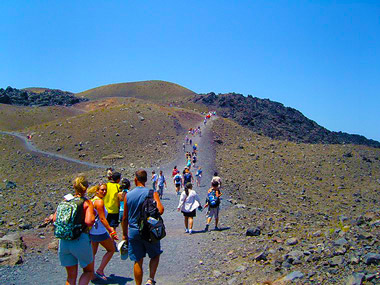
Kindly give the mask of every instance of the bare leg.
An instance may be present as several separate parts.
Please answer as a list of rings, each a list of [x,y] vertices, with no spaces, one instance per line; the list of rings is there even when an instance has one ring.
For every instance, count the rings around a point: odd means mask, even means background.
[[[208,219],[207,217],[207,223],[206,221],[207,225],[209,225],[212,219],[210,216]]]
[[[98,242],[91,242],[92,246],[93,256],[93,262],[95,268],[95,256],[97,252],[99,244]],[[92,280],[94,280],[96,278],[95,275],[96,274],[94,274],[91,279]]]
[[[67,272],[67,279],[65,284],[68,285],[75,285],[76,283],[77,276],[78,272],[78,265],[73,265],[75,266],[69,266],[65,267]]]
[[[100,243],[107,251],[103,257],[100,265],[96,272],[100,274],[104,275],[104,269],[112,257],[115,251],[115,248],[113,240],[110,238],[108,238],[108,239]]]
[[[142,284],[143,270],[142,266],[143,264],[143,258],[138,261],[134,263],[134,271],[135,283],[136,285],[140,285]]]
[[[184,219],[185,228],[188,229],[188,217],[185,216]]]
[[[93,278],[94,272],[94,262],[93,262],[89,264],[89,265],[84,268],[83,267],[83,272],[79,280],[79,281],[78,285],[88,285],[92,278]]]
[[[155,257],[150,260],[149,267],[150,271],[149,274],[150,278],[154,280],[155,276],[159,263],[160,255],[159,255]]]
[[[215,227],[218,227],[218,224],[219,218],[215,218]]]
[[[189,229],[191,230],[193,227],[193,217],[189,217],[188,219],[189,223]]]

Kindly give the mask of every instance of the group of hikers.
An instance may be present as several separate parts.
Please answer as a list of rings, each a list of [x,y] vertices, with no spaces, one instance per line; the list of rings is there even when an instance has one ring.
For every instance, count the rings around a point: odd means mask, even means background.
[[[121,179],[121,174],[111,169],[107,169],[107,182],[98,183],[90,187],[89,183],[84,175],[80,175],[74,179],[73,184],[75,195],[69,194],[64,197],[64,201],[60,202],[55,213],[50,218],[54,223],[56,236],[59,240],[59,248],[58,253],[61,265],[65,267],[67,272],[67,279],[66,284],[77,284],[78,263],[83,270],[78,284],[87,284],[92,280],[108,281],[104,271],[116,251],[119,251],[122,259],[130,258],[134,263],[134,276],[136,284],[142,284],[143,272],[142,268],[144,257],[148,254],[150,259],[149,266],[149,277],[145,285],[156,284],[155,277],[162,251],[160,241],[166,234],[161,215],[165,212],[161,201],[164,189],[167,185],[165,177],[161,169],[157,175],[154,170],[151,177],[152,189],[146,186],[148,175],[146,171],[142,169],[135,172],[134,182],[135,188],[131,190],[131,182],[125,178]],[[207,197],[203,207],[199,196],[193,188],[194,179],[190,170],[192,165],[186,165],[181,175],[176,165],[173,169],[172,177],[176,193],[180,196],[177,210],[184,215],[185,233],[193,234],[193,222],[197,209],[201,211],[208,207],[206,224],[204,231],[208,231],[212,218],[215,218],[215,230],[219,230],[218,225],[222,180],[215,171],[211,183],[211,187],[207,192]],[[96,271],[94,261],[100,244],[106,250]],[[196,175],[197,186],[201,186],[202,168],[198,167]],[[117,244],[119,237],[116,230],[121,222],[122,232],[122,241]],[[193,146],[190,155],[197,155],[197,145]]]

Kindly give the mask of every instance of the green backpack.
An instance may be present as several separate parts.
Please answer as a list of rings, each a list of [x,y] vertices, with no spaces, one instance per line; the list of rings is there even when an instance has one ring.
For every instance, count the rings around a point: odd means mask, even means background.
[[[84,214],[83,205],[86,199],[82,197],[76,197],[68,201],[66,199],[58,204],[56,215],[56,220],[54,224],[54,233],[57,238],[65,240],[74,240],[80,237],[82,232],[85,227],[84,222]]]

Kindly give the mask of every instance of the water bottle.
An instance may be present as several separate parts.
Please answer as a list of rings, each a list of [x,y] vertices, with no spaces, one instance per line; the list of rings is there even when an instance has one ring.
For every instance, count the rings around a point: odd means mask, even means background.
[[[199,206],[198,209],[201,213],[203,210],[202,206]]]
[[[148,217],[147,221],[149,221],[147,222],[153,225],[156,225],[158,221],[158,220],[152,217]]]

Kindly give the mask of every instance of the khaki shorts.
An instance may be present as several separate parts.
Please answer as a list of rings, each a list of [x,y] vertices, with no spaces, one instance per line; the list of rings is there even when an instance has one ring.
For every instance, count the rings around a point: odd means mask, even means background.
[[[215,217],[215,219],[217,219],[219,215],[219,206],[214,208],[209,208],[209,210],[207,214],[207,217],[210,218]]]

